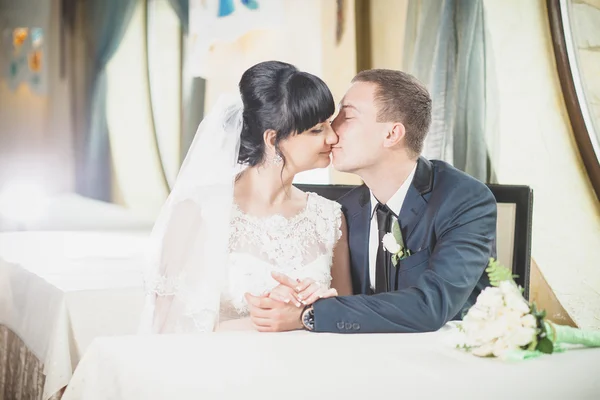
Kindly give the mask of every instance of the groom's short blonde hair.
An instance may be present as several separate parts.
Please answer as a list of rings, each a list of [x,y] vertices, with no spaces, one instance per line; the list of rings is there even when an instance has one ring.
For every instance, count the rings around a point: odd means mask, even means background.
[[[429,93],[423,84],[413,76],[402,71],[383,69],[372,69],[359,72],[351,82],[365,82],[377,84],[376,95],[376,100],[378,108],[377,122],[400,122],[405,126],[407,146],[414,156],[421,155],[425,138],[428,132],[431,122],[431,116],[432,102]]]

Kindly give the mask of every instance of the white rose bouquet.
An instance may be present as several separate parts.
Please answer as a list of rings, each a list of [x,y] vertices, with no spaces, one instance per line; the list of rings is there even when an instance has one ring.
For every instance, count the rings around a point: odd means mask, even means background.
[[[600,332],[592,331],[586,331],[566,326],[554,324],[546,319],[545,311],[537,311],[535,304],[529,304],[522,295],[522,290],[514,281],[511,271],[497,263],[494,259],[490,259],[490,263],[486,271],[490,279],[491,286],[482,291],[478,297],[475,305],[471,307],[459,325],[459,329],[462,333],[462,342],[456,346],[470,352],[474,355],[482,357],[492,356],[507,359],[524,359],[565,350],[560,344],[576,344],[591,347],[600,347]]]

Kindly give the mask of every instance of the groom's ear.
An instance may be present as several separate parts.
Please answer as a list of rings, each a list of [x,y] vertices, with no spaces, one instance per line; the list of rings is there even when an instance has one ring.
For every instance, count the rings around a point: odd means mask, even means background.
[[[384,143],[384,147],[393,147],[400,143],[405,138],[406,132],[405,126],[401,123],[393,123],[390,127]]]
[[[271,154],[275,154],[275,148],[276,136],[276,131],[272,129],[269,129],[264,132],[263,137],[265,145],[265,149],[267,153]]]

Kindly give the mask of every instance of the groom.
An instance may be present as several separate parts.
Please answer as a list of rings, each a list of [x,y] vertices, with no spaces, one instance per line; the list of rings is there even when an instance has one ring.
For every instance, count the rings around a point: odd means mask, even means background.
[[[412,76],[399,71],[385,70],[368,70],[357,74],[341,103],[341,110],[332,125],[340,140],[332,150],[334,168],[359,175],[365,183],[340,199],[347,222],[353,289],[355,295],[322,299],[303,309],[262,297],[247,296],[252,319],[260,318],[263,327],[267,318],[272,331],[303,329],[318,332],[353,333],[382,332],[424,332],[437,330],[450,320],[457,319],[474,303],[478,294],[488,283],[484,271],[490,257],[494,256],[496,224],[496,201],[485,185],[442,161],[429,161],[420,156],[431,121],[431,101],[428,91]],[[391,243],[386,251],[382,243],[383,235],[393,230],[393,222],[398,219],[404,252],[395,264],[387,250],[397,246]]]

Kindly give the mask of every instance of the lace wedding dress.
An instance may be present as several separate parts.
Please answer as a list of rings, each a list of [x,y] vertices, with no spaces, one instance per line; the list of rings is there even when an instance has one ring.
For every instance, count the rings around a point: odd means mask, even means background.
[[[244,293],[259,295],[273,288],[278,284],[271,276],[271,272],[276,271],[295,279],[312,278],[326,287],[330,287],[333,250],[341,235],[341,209],[339,204],[312,193],[308,193],[306,208],[294,217],[286,218],[280,215],[274,215],[262,218],[248,215],[241,211],[238,206],[234,204],[230,227],[230,235],[228,247],[229,257],[225,286],[221,291],[220,322],[249,316]]]
[[[194,264],[182,272],[177,254],[166,257],[174,262],[162,263],[163,270],[153,271],[145,278],[146,300],[140,324],[140,333],[185,333],[209,331],[215,329],[251,329],[248,320],[243,324],[235,323],[250,315],[244,294],[261,295],[279,284],[270,276],[273,271],[282,273],[293,279],[311,278],[329,289],[331,281],[331,269],[334,248],[341,235],[341,205],[313,193],[307,193],[307,203],[303,211],[290,218],[276,215],[261,218],[246,214],[233,202],[228,226],[223,226],[225,260],[224,265],[211,258],[194,257],[195,262],[210,259],[209,265]],[[209,241],[204,243],[186,243],[179,251],[203,247],[202,254],[215,246],[211,241],[217,233],[210,231],[209,236],[199,236]],[[177,229],[173,237],[177,243],[185,239],[188,231]],[[200,282],[195,271],[209,271]],[[219,324],[229,321],[228,328],[222,328]]]

